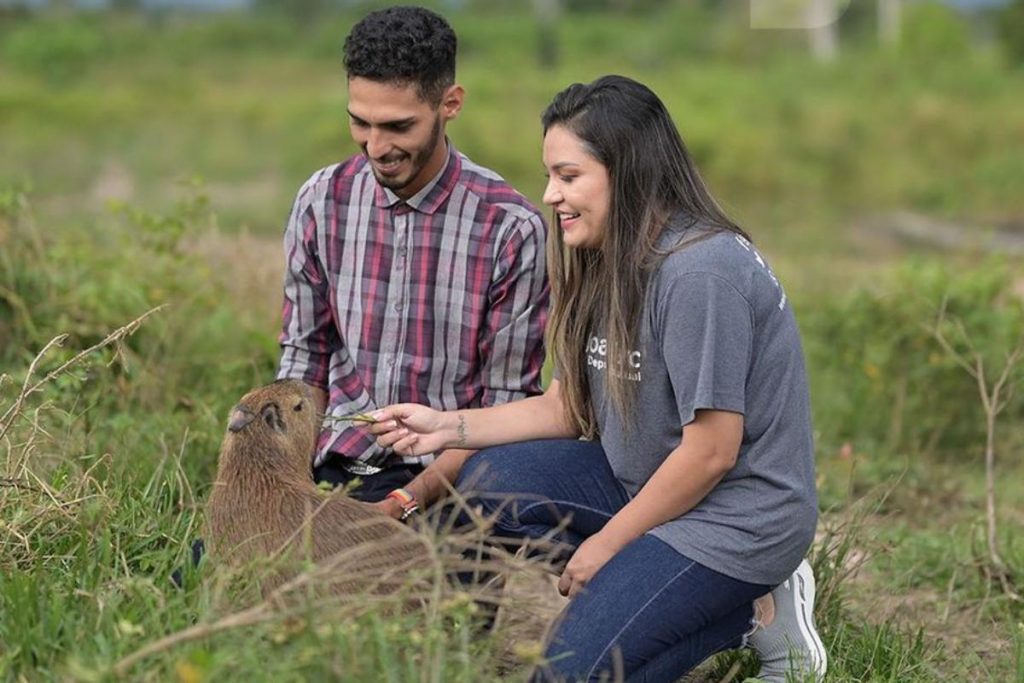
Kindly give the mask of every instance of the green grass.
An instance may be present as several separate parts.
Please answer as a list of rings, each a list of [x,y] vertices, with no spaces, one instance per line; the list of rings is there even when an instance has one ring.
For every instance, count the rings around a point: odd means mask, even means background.
[[[225,416],[239,395],[273,376],[280,279],[279,234],[294,191],[311,171],[354,151],[345,131],[343,77],[337,52],[350,20],[341,17],[301,26],[266,17],[89,16],[6,20],[0,27],[0,553],[0,679],[106,680],[117,661],[170,634],[219,623],[227,628],[162,648],[130,670],[129,679],[197,681],[217,678],[476,681],[500,678],[500,643],[474,635],[470,603],[446,597],[424,612],[393,616],[317,603],[246,625],[231,625],[241,592],[211,566],[187,571],[183,591],[166,578],[186,561],[212,479]],[[812,385],[823,530],[814,558],[821,593],[818,620],[831,656],[831,681],[1024,680],[1024,612],[986,573],[981,409],[971,379],[945,356],[928,330],[941,299],[972,334],[991,367],[1022,334],[1019,259],[931,253],[914,255],[857,227],[863,218],[903,208],[969,222],[1019,221],[1024,212],[1019,95],[1024,74],[1006,67],[996,53],[957,48],[959,27],[934,17],[914,23],[902,54],[881,53],[865,41],[850,41],[836,65],[810,65],[796,36],[747,30],[738,14],[704,14],[688,5],[660,14],[569,14],[559,25],[560,64],[542,69],[534,59],[532,19],[503,8],[452,15],[463,42],[460,78],[468,89],[467,107],[449,131],[463,152],[500,171],[536,201],[541,193],[538,114],[559,87],[615,70],[646,80],[663,96],[715,191],[768,251],[801,320]],[[1019,501],[1024,493],[1024,401],[1019,393],[999,421],[997,465],[1001,550],[1019,578],[1024,568]],[[728,655],[713,663],[705,679],[718,681],[738,663],[742,676],[757,672],[752,658]],[[100,345],[18,404],[25,380],[44,376],[94,344]],[[109,333],[163,304],[131,335],[102,346]],[[64,333],[65,341],[29,367],[48,341]]]
[[[535,27],[529,16],[456,14],[452,21],[463,36],[459,77],[468,93],[465,111],[451,126],[452,139],[474,159],[497,168],[534,200],[540,199],[539,113],[559,88],[612,71],[639,77],[661,93],[718,196],[758,235],[805,247],[818,234],[839,241],[848,218],[903,207],[968,219],[998,219],[1019,214],[1024,207],[1017,191],[1024,169],[1015,151],[1024,141],[1014,105],[1023,78],[991,56],[968,53],[902,59],[854,44],[836,65],[810,65],[798,50],[800,38],[747,30],[742,12],[713,20],[681,12],[608,18],[600,15],[571,16],[559,26],[560,63],[553,68],[540,67],[533,54]],[[294,190],[315,169],[355,151],[345,132],[344,79],[340,64],[340,41],[350,21],[344,17],[300,28],[278,21],[228,17],[212,21],[169,20],[157,25],[133,18],[17,21],[7,29],[0,57],[0,129],[7,150],[0,160],[0,181],[31,180],[42,214],[62,217],[100,210],[111,195],[166,210],[176,199],[173,178],[203,177],[211,186],[211,198],[227,230],[245,225],[264,235],[279,233]]]

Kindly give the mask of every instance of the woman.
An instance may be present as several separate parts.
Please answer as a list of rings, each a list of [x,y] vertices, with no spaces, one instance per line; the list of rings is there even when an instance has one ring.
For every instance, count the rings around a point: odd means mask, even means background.
[[[717,651],[750,644],[762,654],[762,679],[782,682],[792,660],[798,674],[823,676],[826,657],[813,625],[813,578],[803,558],[812,540],[817,516],[808,392],[797,326],[781,286],[742,230],[723,214],[702,182],[664,105],[650,89],[625,77],[607,76],[587,85],[575,84],[558,94],[543,115],[543,157],[549,178],[543,200],[555,213],[548,257],[554,306],[547,330],[557,370],[544,395],[490,408],[443,413],[407,403],[376,412],[378,442],[402,454],[437,451],[447,447],[488,448],[467,461],[457,485],[494,516],[497,534],[516,537],[550,537],[553,531],[574,550],[559,580],[559,590],[571,599],[546,651],[549,664],[537,677],[588,681],[618,675],[630,680],[672,681]]]

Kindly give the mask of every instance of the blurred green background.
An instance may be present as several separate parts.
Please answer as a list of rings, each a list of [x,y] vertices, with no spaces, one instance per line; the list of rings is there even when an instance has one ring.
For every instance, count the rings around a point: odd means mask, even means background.
[[[842,605],[821,616],[837,680],[1024,680],[1024,611],[999,579],[985,532],[986,411],[972,367],[989,393],[1007,367],[993,438],[996,539],[1012,576],[1024,575],[1024,399],[1024,363],[1007,363],[1024,332],[1024,2],[852,1],[836,23],[820,31],[751,28],[751,2],[696,0],[452,0],[424,3],[448,16],[460,39],[458,79],[467,90],[466,107],[448,132],[462,152],[499,172],[538,204],[543,187],[539,114],[558,89],[608,73],[627,74],[650,85],[665,101],[718,200],[754,237],[784,282],[801,324],[812,383],[823,525],[860,520],[843,556],[818,557],[841,580]],[[183,561],[213,475],[224,415],[239,395],[274,375],[281,264],[279,240],[295,190],[314,170],[356,152],[347,132],[341,44],[354,20],[387,3],[268,0],[232,7],[115,0],[102,8],[63,3],[27,4],[0,3],[0,443],[2,528],[0,541],[0,675],[87,679],[149,639],[206,616],[212,608],[197,584],[175,593],[161,578]],[[249,637],[171,651],[155,661],[155,676],[217,675],[238,666],[270,679],[302,659],[287,638],[280,658],[251,650]],[[22,404],[17,401],[34,356],[58,333],[70,336],[33,369],[37,378],[150,308],[169,304],[120,347],[97,351]],[[90,502],[42,524],[25,480]],[[136,588],[141,576],[152,583],[163,609]],[[366,681],[394,673],[366,663]],[[102,598],[67,601],[77,591]]]

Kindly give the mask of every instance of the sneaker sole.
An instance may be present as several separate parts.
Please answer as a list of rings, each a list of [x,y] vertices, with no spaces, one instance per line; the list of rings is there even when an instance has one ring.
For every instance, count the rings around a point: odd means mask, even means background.
[[[811,664],[815,671],[817,680],[822,680],[827,668],[827,654],[815,627],[813,615],[813,608],[816,595],[816,586],[811,567],[807,561],[803,560],[795,573],[796,584],[794,593],[797,597],[798,624],[803,638],[811,655],[812,660]]]

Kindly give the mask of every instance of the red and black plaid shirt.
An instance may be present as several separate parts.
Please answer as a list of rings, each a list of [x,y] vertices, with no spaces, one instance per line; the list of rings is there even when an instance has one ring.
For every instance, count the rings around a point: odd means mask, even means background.
[[[345,467],[359,474],[373,474],[398,456],[377,446],[365,429],[329,419],[401,402],[415,402],[446,410],[497,404],[539,393],[548,298],[545,257],[546,225],[536,208],[498,176],[458,153],[450,143],[447,163],[437,177],[407,201],[377,183],[363,154],[316,172],[299,190],[285,233],[286,266],[279,378],[298,378],[329,391],[328,416],[317,447],[315,464],[343,455]],[[429,456],[404,461],[427,461]]]

